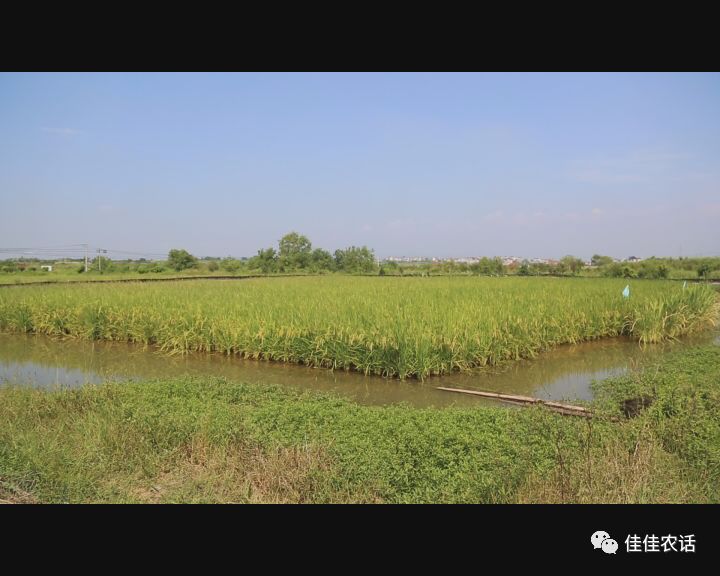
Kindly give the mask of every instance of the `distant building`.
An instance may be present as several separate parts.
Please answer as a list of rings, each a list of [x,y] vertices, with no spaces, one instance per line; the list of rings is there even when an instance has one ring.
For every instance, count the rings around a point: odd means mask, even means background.
[[[41,270],[45,270],[49,272],[52,272],[53,270],[53,266],[51,265],[42,265],[40,266]]]

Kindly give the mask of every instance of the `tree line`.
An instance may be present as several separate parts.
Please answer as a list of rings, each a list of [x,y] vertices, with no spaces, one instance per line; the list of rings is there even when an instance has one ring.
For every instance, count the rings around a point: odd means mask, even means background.
[[[497,276],[506,275],[535,276],[577,276],[656,279],[671,278],[720,279],[720,257],[687,258],[649,258],[638,261],[617,262],[610,256],[594,254],[589,265],[579,258],[569,255],[555,262],[516,261],[506,265],[501,259],[484,257],[471,262],[461,262],[452,260],[416,262],[377,261],[373,250],[365,246],[360,247],[352,246],[330,252],[321,248],[314,248],[309,238],[294,231],[282,237],[276,246],[261,249],[251,258],[234,258],[196,257],[184,249],[170,249],[167,261],[150,261],[143,258],[136,260],[115,260],[99,255],[89,261],[88,272],[94,274],[185,272],[200,275],[208,273],[249,274],[296,273],[320,274],[334,272],[357,274],[402,275],[429,275],[444,274]],[[40,264],[51,264],[60,272],[85,272],[85,266],[76,259],[61,263],[34,258],[20,258],[0,261],[0,273],[42,272]]]
[[[235,273],[244,270],[251,271],[255,270],[267,274],[300,272],[317,273],[338,271],[348,273],[375,273],[378,267],[373,250],[365,246],[360,247],[352,246],[342,249],[337,249],[333,254],[321,248],[313,248],[311,241],[305,236],[293,231],[279,239],[277,250],[274,246],[258,250],[256,255],[246,260],[230,258],[210,261],[207,266],[210,271],[221,269],[231,273]],[[196,268],[199,264],[198,259],[182,249],[174,249],[169,252],[167,264],[172,270],[181,271]]]

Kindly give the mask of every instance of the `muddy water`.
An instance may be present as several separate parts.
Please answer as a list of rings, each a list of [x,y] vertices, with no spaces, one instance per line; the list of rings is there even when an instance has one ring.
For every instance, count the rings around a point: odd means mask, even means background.
[[[74,387],[107,381],[137,380],[188,375],[225,377],[232,380],[263,384],[280,384],[297,388],[338,393],[361,403],[380,405],[403,402],[418,406],[478,405],[486,400],[435,390],[437,385],[533,396],[546,399],[591,399],[591,381],[619,374],[653,360],[670,351],[697,344],[720,343],[718,332],[710,332],[673,343],[641,347],[636,341],[617,339],[562,346],[535,359],[517,362],[501,369],[486,369],[431,378],[424,382],[391,380],[349,372],[310,368],[301,366],[248,360],[211,354],[195,354],[184,356],[168,356],[150,348],[127,344],[68,340],[60,341],[41,336],[0,334],[0,384],[7,383],[45,388]]]

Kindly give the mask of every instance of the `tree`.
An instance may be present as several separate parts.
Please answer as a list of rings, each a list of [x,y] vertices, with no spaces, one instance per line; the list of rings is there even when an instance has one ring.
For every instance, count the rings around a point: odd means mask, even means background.
[[[570,271],[573,275],[577,275],[584,265],[583,260],[570,255],[569,255],[562,258],[560,262],[561,266],[564,271]]]
[[[604,256],[596,254],[591,257],[591,264],[594,266],[600,267],[614,263],[613,262],[613,258],[609,256]]]
[[[669,269],[663,264],[659,263],[659,261],[653,259],[649,259],[643,262],[642,262],[637,270],[638,277],[643,278],[655,279],[666,278],[669,276]]]
[[[250,268],[259,269],[264,273],[269,273],[277,271],[277,261],[278,263],[277,252],[271,247],[264,250],[259,250],[257,255],[251,258],[248,263]]]
[[[602,272],[603,276],[610,277],[619,278],[623,276],[623,268],[621,264],[614,261],[613,263],[605,267]]]
[[[223,259],[221,266],[225,271],[232,273],[238,272],[241,268],[241,262],[236,259],[228,257],[228,258]]]
[[[356,273],[370,273],[376,270],[376,264],[374,252],[365,246],[361,247],[352,246],[344,250],[335,250],[335,258],[336,268],[345,272]]]
[[[315,272],[332,270],[334,266],[334,261],[332,255],[327,251],[320,248],[317,248],[311,252],[310,265],[311,270]]]
[[[169,253],[167,262],[168,266],[177,271],[181,271],[187,269],[195,267],[197,264],[197,259],[185,250],[183,249],[172,249]]]
[[[290,270],[307,268],[310,263],[311,258],[312,244],[308,238],[295,232],[291,232],[283,237],[279,242],[279,259],[281,268],[285,270],[290,268]]]
[[[491,259],[487,257],[482,257],[476,262],[470,265],[470,269],[474,274],[485,275],[501,275],[504,271],[502,260],[497,257]]]

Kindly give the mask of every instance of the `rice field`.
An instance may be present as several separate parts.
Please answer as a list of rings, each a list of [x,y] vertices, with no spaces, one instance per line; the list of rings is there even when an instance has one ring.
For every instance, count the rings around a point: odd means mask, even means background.
[[[11,287],[0,290],[0,331],[40,333],[58,337],[121,341],[155,345],[167,353],[211,352],[336,369],[355,370],[388,377],[419,378],[536,356],[539,352],[561,344],[624,335],[643,343],[678,337],[717,322],[719,311],[717,295],[708,285],[693,285],[683,289],[679,283],[660,281],[631,282],[631,297],[623,298],[624,279],[497,278],[387,278],[336,276],[212,281]]]

